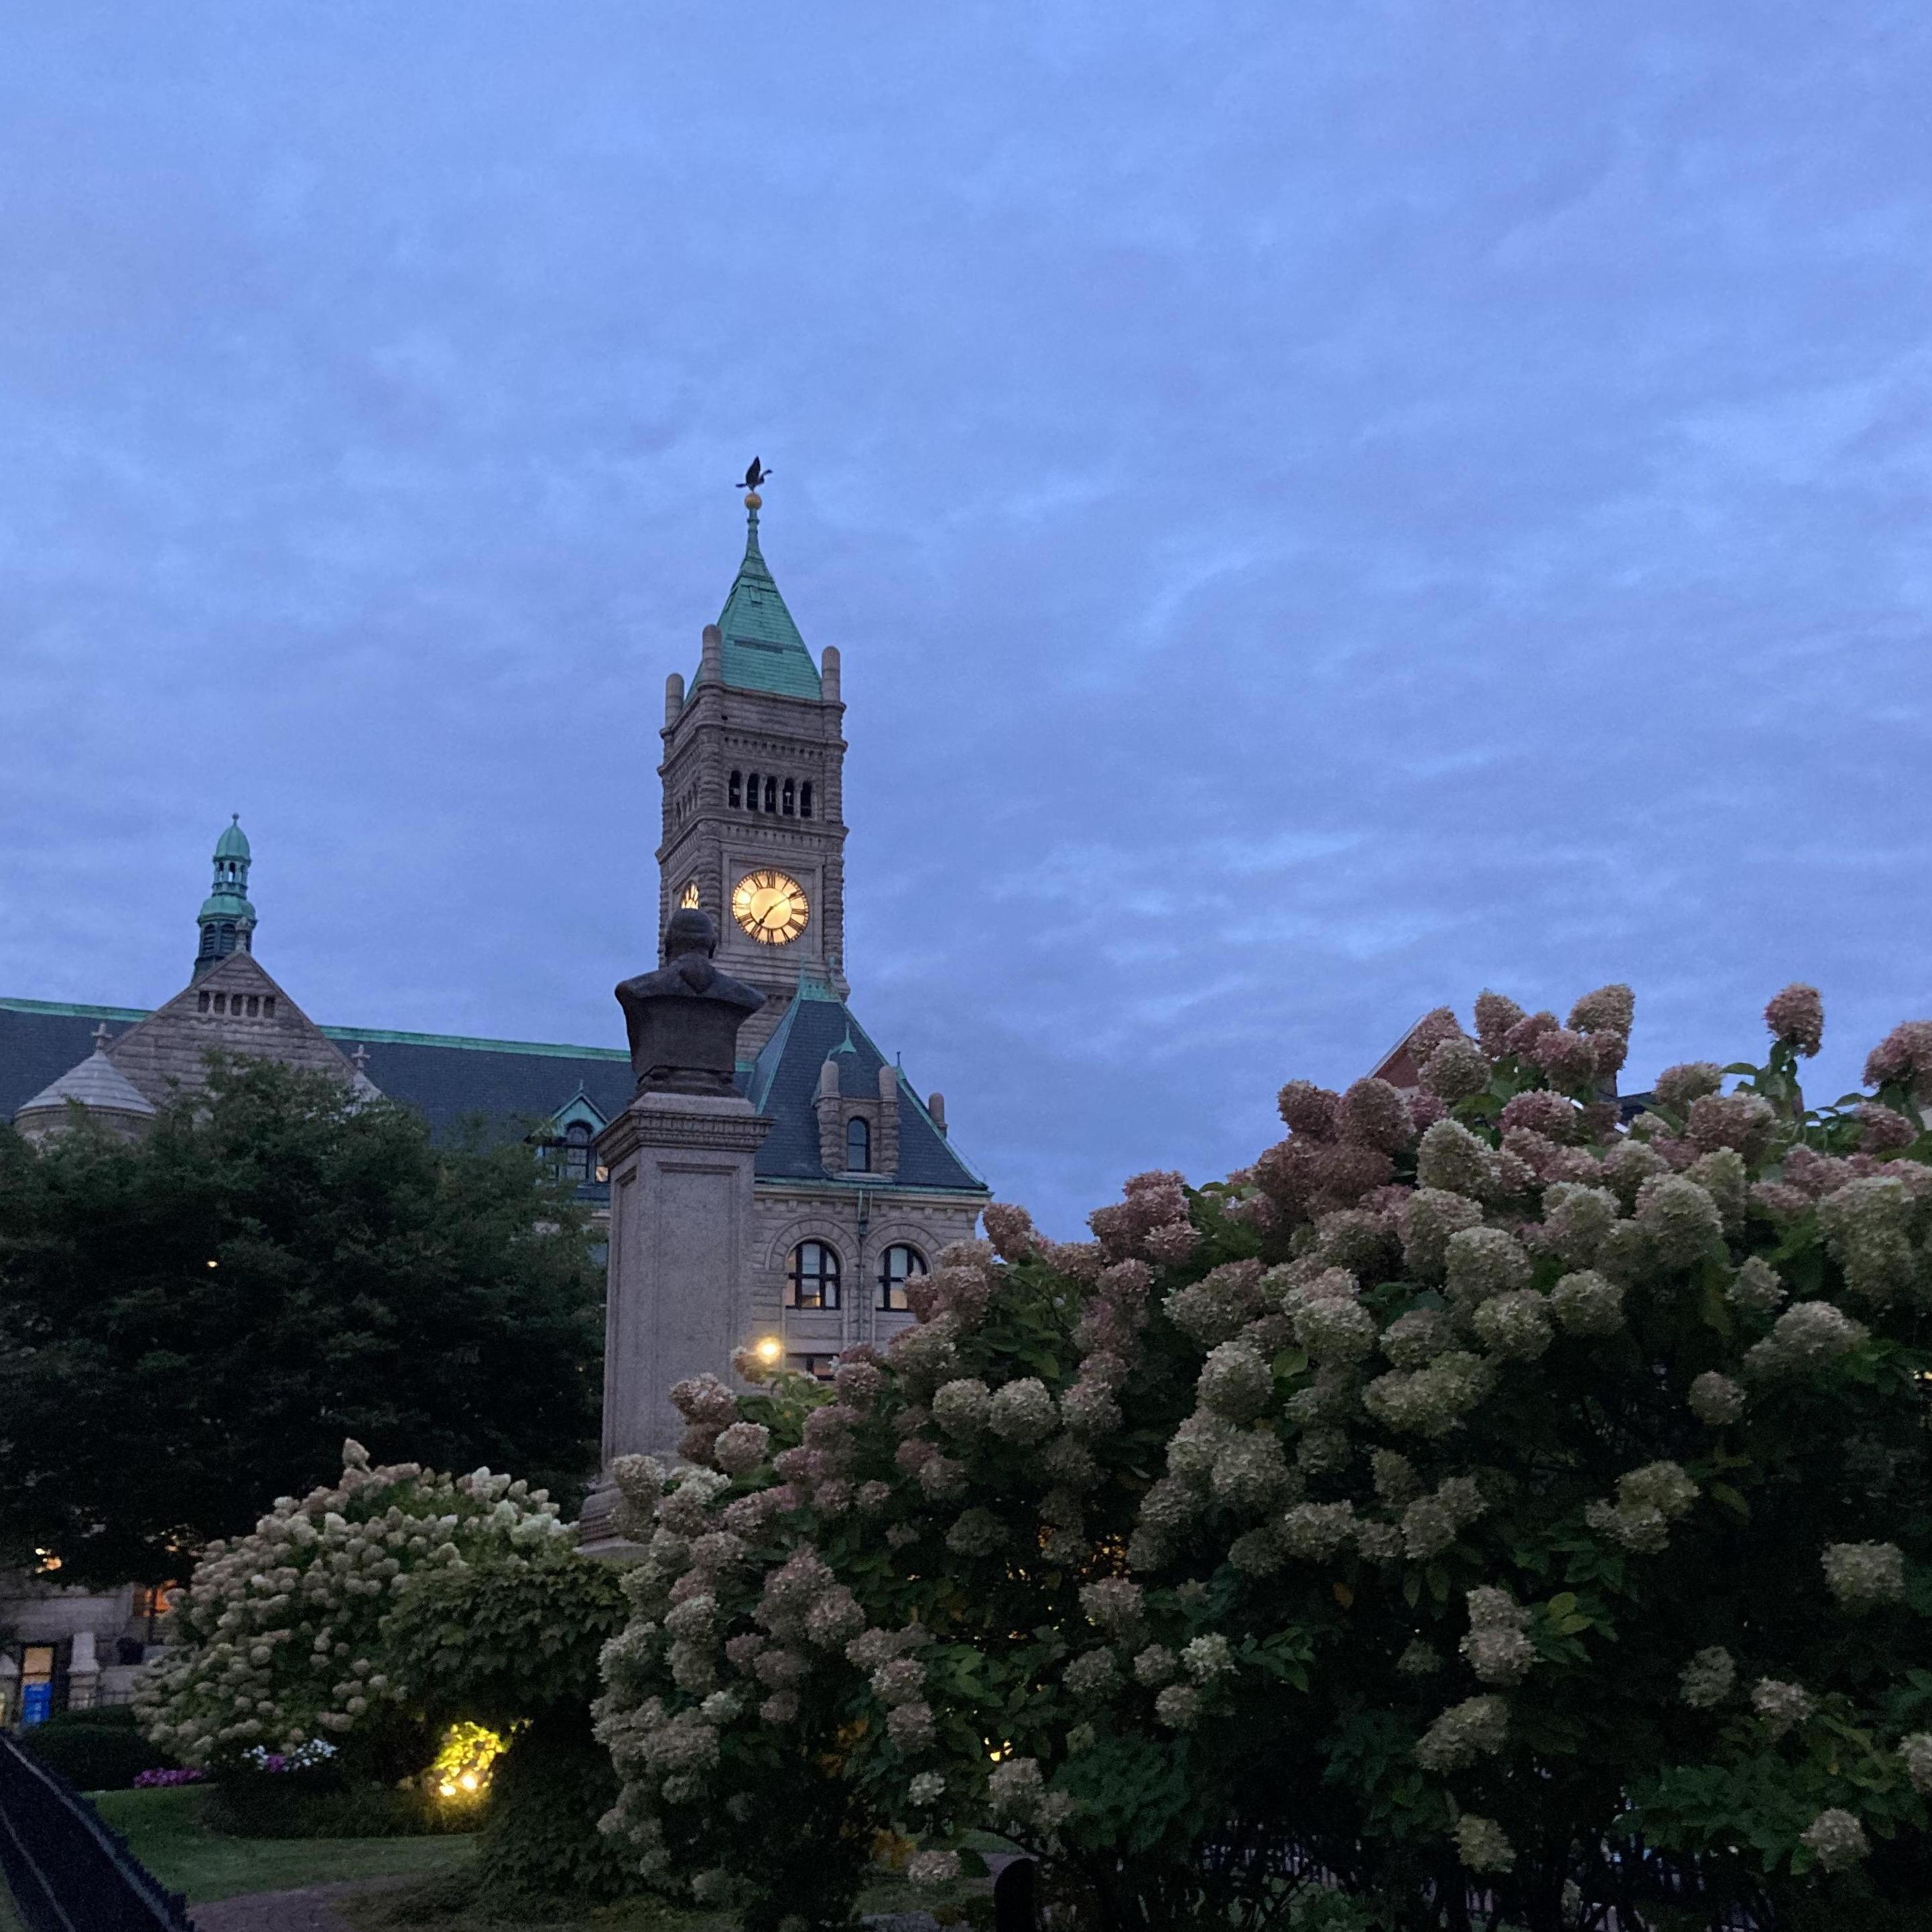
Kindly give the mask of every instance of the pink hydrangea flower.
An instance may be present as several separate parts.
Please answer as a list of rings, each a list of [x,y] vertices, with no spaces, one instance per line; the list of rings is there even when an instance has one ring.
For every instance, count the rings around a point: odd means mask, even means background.
[[[1334,1136],[1340,1100],[1335,1093],[1306,1080],[1291,1081],[1280,1090],[1276,1102],[1280,1115],[1292,1132],[1316,1140],[1327,1140]]]
[[[1764,1011],[1765,1022],[1773,1038],[1808,1058],[1820,1052],[1825,1026],[1822,995],[1816,987],[1795,982],[1784,988],[1768,1002]]]
[[[1917,1100],[1932,1099],[1932,1021],[1907,1022],[1894,1028],[1869,1055],[1864,1070],[1865,1084],[1876,1087],[1903,1083]]]

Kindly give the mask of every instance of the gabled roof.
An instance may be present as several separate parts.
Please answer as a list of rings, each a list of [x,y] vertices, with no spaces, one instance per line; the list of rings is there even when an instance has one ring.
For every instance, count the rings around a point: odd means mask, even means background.
[[[722,682],[727,687],[818,700],[824,695],[820,675],[758,547],[758,508],[754,502],[748,506],[748,533],[744,559],[718,622],[722,639]]]
[[[348,1084],[356,1071],[250,953],[238,950],[220,959],[137,1025],[107,1042],[104,1050],[117,1069],[154,1105],[164,1104],[176,1091],[200,1091],[206,1084],[207,1054],[214,1049],[329,1073]],[[225,993],[230,1004],[254,995],[258,1010],[248,1017],[203,1010],[201,1003]]]
[[[756,1157],[754,1172],[758,1179],[825,1181],[831,1179],[820,1162],[815,1100],[820,1070],[827,1058],[836,1054],[842,1094],[854,1098],[878,1098],[879,1070],[889,1063],[842,1000],[822,982],[804,979],[782,1021],[742,1079],[746,1096],[774,1123]],[[926,1107],[901,1072],[896,1069],[899,1104],[899,1159],[892,1181],[866,1184],[876,1192],[898,1187],[987,1193],[986,1186],[940,1132]]]

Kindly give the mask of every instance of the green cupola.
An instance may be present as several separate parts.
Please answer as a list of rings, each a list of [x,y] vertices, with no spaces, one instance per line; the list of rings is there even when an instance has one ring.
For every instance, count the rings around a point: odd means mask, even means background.
[[[818,700],[824,696],[820,674],[779,592],[760,547],[758,518],[762,498],[754,488],[744,498],[748,519],[746,549],[740,569],[718,621],[721,652],[716,668],[701,664],[696,682],[713,675],[730,688]]]
[[[197,977],[235,950],[252,952],[252,933],[256,922],[255,910],[246,896],[251,856],[248,838],[241,831],[236,813],[230,826],[222,831],[214,848],[213,886],[198,916],[200,938],[193,972]]]

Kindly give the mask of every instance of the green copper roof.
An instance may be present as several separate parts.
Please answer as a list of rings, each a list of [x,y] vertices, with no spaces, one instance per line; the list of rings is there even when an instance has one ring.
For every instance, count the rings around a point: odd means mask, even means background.
[[[743,561],[718,622],[722,641],[722,681],[729,688],[817,700],[823,697],[820,675],[758,547],[758,503],[748,498],[748,536]]]
[[[230,827],[224,829],[220,836],[213,855],[217,860],[232,858],[247,861],[251,856],[249,841],[238,826],[238,814],[236,814]]]

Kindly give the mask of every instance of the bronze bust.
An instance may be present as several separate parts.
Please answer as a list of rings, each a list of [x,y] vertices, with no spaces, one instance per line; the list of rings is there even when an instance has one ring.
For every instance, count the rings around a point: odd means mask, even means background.
[[[718,935],[711,918],[701,910],[682,908],[673,914],[664,936],[665,964],[656,971],[622,982],[614,991],[625,1015],[632,1068],[638,1090],[728,1096],[735,1094],[736,1037],[743,1022],[765,1004],[762,993],[718,970],[712,962]]]

